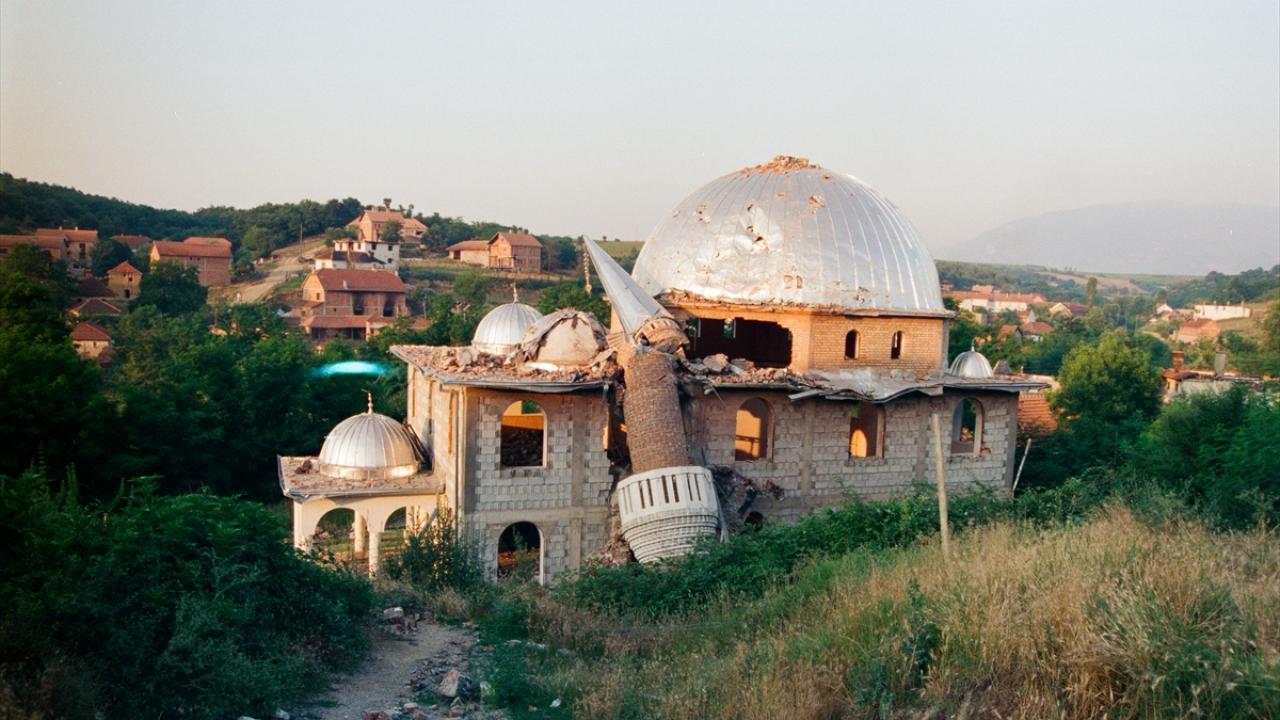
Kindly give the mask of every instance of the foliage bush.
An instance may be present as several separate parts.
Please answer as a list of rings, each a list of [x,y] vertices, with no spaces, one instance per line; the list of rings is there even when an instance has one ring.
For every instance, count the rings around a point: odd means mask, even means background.
[[[0,622],[0,696],[32,717],[93,717],[216,718],[267,711],[320,687],[328,671],[351,665],[366,648],[365,628],[375,599],[366,579],[314,565],[293,551],[281,520],[257,503],[207,495],[158,497],[145,487],[123,494],[112,507],[85,508],[76,504],[70,492],[53,498],[42,476],[30,474],[0,481],[0,605],[6,609]]]

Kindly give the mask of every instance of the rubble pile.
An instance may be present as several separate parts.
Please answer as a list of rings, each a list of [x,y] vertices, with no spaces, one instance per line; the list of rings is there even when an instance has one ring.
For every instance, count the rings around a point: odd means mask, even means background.
[[[681,367],[695,379],[705,381],[704,393],[712,392],[712,382],[716,385],[731,384],[748,384],[775,385],[788,388],[803,387],[808,385],[801,376],[786,368],[761,368],[756,366],[754,362],[741,358],[730,359],[725,354],[716,354],[696,359],[680,358]]]
[[[615,351],[608,349],[598,352],[586,365],[567,367],[533,367],[510,356],[495,355],[468,347],[415,346],[393,346],[394,353],[430,375],[434,375],[444,382],[474,380],[486,380],[498,382],[546,382],[577,383],[612,379],[618,371]]]
[[[776,500],[782,499],[785,495],[785,489],[766,479],[762,484],[739,473],[733,467],[716,465],[708,467],[712,474],[730,534],[742,531],[756,501],[761,497],[766,495]]]

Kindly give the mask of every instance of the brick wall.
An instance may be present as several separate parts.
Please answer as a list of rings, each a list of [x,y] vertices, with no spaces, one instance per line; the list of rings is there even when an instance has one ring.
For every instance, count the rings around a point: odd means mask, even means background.
[[[944,361],[945,319],[899,316],[857,317],[789,311],[773,311],[726,307],[671,307],[672,314],[682,323],[693,317],[724,320],[738,318],[776,323],[790,332],[792,337],[792,355],[790,368],[798,372],[814,369],[830,369],[854,367],[875,367],[930,372],[942,371]],[[845,342],[847,333],[855,328],[860,334],[858,358],[851,360],[845,357]],[[903,350],[900,359],[891,359],[892,334],[899,331],[903,333]]]

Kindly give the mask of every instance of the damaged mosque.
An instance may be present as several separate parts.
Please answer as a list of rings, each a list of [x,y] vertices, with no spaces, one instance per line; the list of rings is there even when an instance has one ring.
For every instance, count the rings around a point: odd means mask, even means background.
[[[1012,482],[1019,392],[1044,387],[1030,378],[996,374],[981,353],[965,352],[948,364],[949,311],[944,308],[935,263],[909,223],[889,201],[861,181],[793,157],[781,157],[713,180],[684,199],[649,235],[630,275],[590,240],[585,245],[612,309],[609,319],[567,309],[544,316],[517,301],[496,307],[482,320],[469,347],[394,346],[408,370],[406,423],[369,411],[343,421],[326,437],[318,457],[279,457],[280,487],[293,502],[294,543],[307,548],[323,515],[339,508],[353,511],[352,547],[377,572],[382,537],[394,512],[408,532],[423,527],[447,506],[464,534],[477,540],[493,572],[501,575],[518,546],[532,553],[542,582],[595,556],[649,562],[686,553],[696,541],[765,522],[784,522],[844,501],[850,493],[869,499],[891,498],[934,476],[936,448],[941,446],[947,489],[959,493],[983,484],[1002,490]],[[941,422],[942,443],[934,442],[933,417]]]

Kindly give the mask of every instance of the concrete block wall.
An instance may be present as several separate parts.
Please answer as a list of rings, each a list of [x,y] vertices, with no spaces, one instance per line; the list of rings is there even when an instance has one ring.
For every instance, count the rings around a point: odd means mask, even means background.
[[[771,519],[793,520],[817,508],[841,504],[849,492],[871,500],[883,500],[909,493],[916,482],[935,483],[931,413],[940,412],[946,479],[953,492],[966,492],[981,483],[1003,488],[1009,484],[1016,419],[1017,395],[1012,393],[946,394],[941,398],[909,397],[885,403],[883,440],[878,457],[854,458],[849,456],[850,419],[854,403],[811,398],[793,402],[782,393],[720,390],[720,398],[710,396],[693,399],[692,409],[694,457],[710,464],[730,465],[758,483],[768,480],[787,490],[781,501],[762,496],[753,507]],[[744,401],[753,397],[765,399],[771,408],[773,433],[770,456],[761,460],[735,461],[733,449],[736,410]],[[952,455],[949,449],[954,408],[967,396],[977,397],[984,409],[984,450],[977,455]]]
[[[497,541],[503,529],[516,522],[530,522],[538,527],[543,537],[542,556],[544,580],[563,570],[578,568],[583,558],[602,551],[608,539],[609,490],[612,485],[609,462],[604,446],[604,430],[608,421],[608,406],[600,394],[527,394],[467,388],[467,427],[469,448],[465,457],[464,498],[461,506],[464,526],[474,536],[484,537],[486,560],[496,568]],[[530,400],[537,402],[545,414],[545,461],[541,467],[503,468],[500,462],[502,413],[513,401]]]

